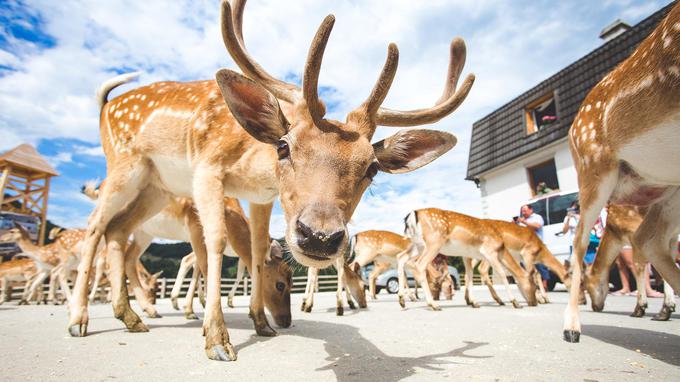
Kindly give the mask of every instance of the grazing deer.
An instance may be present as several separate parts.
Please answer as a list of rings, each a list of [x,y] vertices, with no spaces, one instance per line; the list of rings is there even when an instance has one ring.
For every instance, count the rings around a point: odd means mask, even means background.
[[[350,254],[354,253],[355,258],[349,268],[363,267],[372,262],[376,262],[377,264],[369,276],[369,290],[373,299],[377,299],[376,292],[376,279],[383,272],[391,267],[396,266],[399,282],[399,302],[402,307],[404,306],[404,293],[408,294],[411,300],[415,302],[416,298],[410,291],[408,285],[405,270],[405,266],[409,264],[411,243],[409,239],[401,235],[389,231],[371,230],[358,233],[351,238],[350,245]]]
[[[591,306],[594,311],[599,312],[603,310],[606,297],[609,291],[609,272],[611,265],[620,253],[624,245],[631,245],[635,234],[642,222],[647,208],[621,205],[609,205],[606,227],[598,248],[598,253],[592,266],[586,269],[584,284],[591,298]],[[637,287],[637,302],[632,317],[643,317],[647,306],[647,292],[645,286],[645,270],[647,262],[641,253],[634,251],[633,256],[636,271],[635,276]],[[675,311],[675,304],[674,291],[668,282],[664,281],[664,301],[661,311],[652,319],[659,321],[669,320],[671,313]]]
[[[507,221],[489,219],[485,220],[500,233],[503,239],[505,249],[518,261],[522,261],[529,274],[533,276],[538,287],[539,295],[538,301],[541,303],[548,303],[548,297],[543,285],[539,272],[537,272],[534,266],[535,263],[541,263],[547,267],[569,288],[570,282],[567,271],[563,265],[558,261],[538,236],[535,231],[527,227],[523,226]],[[491,284],[486,284],[493,288]]]
[[[30,286],[32,281],[38,273],[37,262],[32,258],[15,258],[0,264],[0,282],[2,282],[0,300],[0,304],[11,300],[11,289],[13,285],[24,284],[24,292],[21,299],[20,304],[27,302],[29,297],[28,295]]]
[[[356,301],[360,308],[367,308],[365,287],[362,279],[358,272],[358,267],[352,268],[345,262],[344,257],[338,257],[335,261],[335,266],[337,273],[336,308],[336,315],[341,316],[344,314],[343,290],[345,291],[349,309],[357,309],[352,299],[353,297]],[[318,276],[319,268],[313,267],[309,267],[305,292],[301,308],[301,311],[309,313],[312,309],[314,300],[314,294],[318,285]]]
[[[680,228],[680,137],[680,4],[676,4],[665,18],[628,58],[619,65],[591,90],[581,105],[568,134],[570,148],[578,177],[581,218],[576,229],[574,248],[576,260],[572,265],[572,278],[569,303],[565,312],[563,332],[564,339],[569,342],[579,342],[581,330],[578,309],[578,297],[581,285],[582,261],[588,245],[589,232],[606,203],[639,206],[648,206],[649,210],[632,240],[633,250],[646,256],[674,290],[680,290],[680,272],[675,265],[673,251]]]
[[[137,226],[164,208],[171,196],[192,197],[204,229],[191,231],[193,242],[206,244],[194,248],[201,273],[207,275],[207,298],[204,325],[206,354],[211,360],[236,360],[236,353],[229,340],[220,304],[220,274],[226,234],[223,199],[226,195],[249,200],[251,225],[253,291],[251,301],[251,315],[258,335],[276,335],[265,317],[261,271],[269,245],[269,221],[274,199],[279,195],[287,226],[286,240],[296,260],[305,266],[326,267],[342,254],[347,241],[346,226],[363,193],[377,172],[400,173],[412,171],[429,163],[452,148],[457,140],[453,135],[441,131],[421,130],[402,131],[372,145],[370,141],[377,125],[408,127],[436,122],[454,111],[465,99],[475,78],[471,74],[457,91],[456,85],[464,64],[465,48],[462,39],[453,39],[448,77],[442,99],[432,108],[410,111],[399,111],[381,108],[396,71],[398,52],[394,44],[389,45],[387,61],[370,96],[342,122],[324,119],[325,108],[318,96],[317,86],[322,57],[335,19],[330,15],[322,22],[310,47],[301,88],[274,78],[252,59],[245,49],[242,33],[242,17],[246,1],[235,1],[233,13],[230,3],[224,0],[221,7],[222,37],[230,54],[245,75],[223,68],[216,73],[216,80],[183,83],[161,82],[138,88],[107,102],[110,90],[134,76],[117,77],[103,84],[99,92],[101,141],[107,160],[107,179],[97,207],[91,216],[86,243],[70,306],[69,331],[74,336],[86,335],[88,322],[87,303],[84,292],[96,245],[103,235],[107,243],[115,314],[133,332],[149,330],[131,309],[126,295],[120,292],[124,283],[124,251],[128,234]]]
[[[520,291],[530,306],[536,305],[535,286],[528,273],[522,269],[512,256],[507,252],[502,235],[487,221],[459,213],[433,208],[412,211],[405,219],[405,232],[412,242],[412,258],[419,253],[419,257],[415,262],[414,270],[416,281],[423,285],[428,305],[434,310],[440,310],[439,304],[434,301],[426,279],[426,268],[438,254],[463,257],[465,268],[465,295],[466,303],[475,308],[480,306],[473,300],[470,292],[473,274],[472,259],[486,260],[500,276],[504,283],[511,303],[516,308],[522,308],[512,294],[503,266],[509,270],[518,284]]]
[[[34,263],[36,272],[31,279],[27,279],[26,283],[20,304],[27,304],[33,296],[37,296],[37,302],[43,301],[42,290],[43,283],[49,276],[54,267],[58,264],[60,257],[61,247],[54,243],[43,246],[39,246],[33,243],[27,230],[19,224],[15,224],[15,228],[12,228],[0,237],[0,242],[15,242],[23,253],[20,255],[29,257]],[[37,293],[40,288],[41,292]]]
[[[185,198],[170,198],[168,204],[163,210],[140,225],[133,233],[133,240],[125,252],[126,265],[133,263],[141,264],[139,259],[151,243],[153,237],[188,242],[198,246],[202,244],[192,242],[191,231],[202,230],[193,201]],[[290,290],[292,286],[292,270],[283,260],[282,247],[273,239],[271,249],[265,261],[263,273],[264,280],[265,304],[274,317],[276,324],[282,327],[289,327],[291,322],[290,303]],[[251,263],[250,227],[244,212],[238,200],[233,198],[224,198],[223,206],[227,236],[224,256],[237,257],[250,269]],[[193,267],[194,272],[191,285],[187,294],[187,303],[185,307],[185,318],[190,319],[198,319],[193,310],[193,298],[200,271],[196,265],[196,255],[192,253],[183,258],[171,294],[171,300],[174,308],[180,310],[177,302],[186,273]],[[153,302],[140,280],[133,280],[139,272],[130,272],[126,270],[131,286],[140,305],[149,317],[159,317]],[[83,193],[92,199],[97,200],[99,193],[93,184],[87,184],[82,188]],[[152,298],[155,300],[155,290]]]
[[[428,279],[429,287],[435,301],[439,300],[442,293],[447,300],[452,300],[455,293],[454,284],[448,268],[448,263],[445,256],[440,254],[436,256],[428,270]]]

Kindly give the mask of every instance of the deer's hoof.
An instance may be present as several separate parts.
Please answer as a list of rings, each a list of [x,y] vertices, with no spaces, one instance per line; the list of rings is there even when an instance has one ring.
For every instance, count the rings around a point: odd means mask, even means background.
[[[69,327],[69,332],[72,337],[85,337],[87,334],[87,324],[76,324]]]
[[[641,305],[637,304],[633,312],[630,316],[633,317],[639,318],[645,316],[646,306]]]
[[[671,313],[676,309],[673,307],[668,307],[670,306],[664,304],[660,312],[653,317],[652,320],[657,321],[667,321],[670,319]]]
[[[237,361],[237,355],[235,350],[231,344],[229,343],[223,346],[221,345],[216,345],[205,351],[209,359],[213,360],[229,362],[230,361]]]
[[[563,334],[563,338],[566,342],[573,343],[579,343],[580,339],[580,333],[579,331],[571,330],[564,330]]]

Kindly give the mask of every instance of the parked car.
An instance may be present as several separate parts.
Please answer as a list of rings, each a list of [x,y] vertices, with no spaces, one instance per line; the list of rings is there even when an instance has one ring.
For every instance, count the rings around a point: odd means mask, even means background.
[[[376,293],[380,293],[381,289],[385,289],[388,293],[393,294],[397,293],[399,288],[397,269],[393,268],[382,273],[376,280]],[[449,272],[453,282],[455,291],[460,289],[460,277],[457,269],[451,266],[448,266]],[[373,269],[373,265],[370,264],[362,268],[361,274],[363,279],[366,284],[366,288],[368,288],[368,277]],[[407,268],[406,272],[408,287],[415,287],[415,280],[411,272]]]

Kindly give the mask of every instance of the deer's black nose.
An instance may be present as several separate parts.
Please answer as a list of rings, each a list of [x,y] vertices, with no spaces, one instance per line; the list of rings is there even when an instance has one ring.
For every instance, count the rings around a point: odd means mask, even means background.
[[[319,231],[314,230],[300,220],[298,219],[296,226],[297,234],[297,243],[299,247],[305,251],[313,252],[317,254],[329,255],[333,255],[337,252],[345,237],[345,230],[343,229],[330,233],[318,230]]]

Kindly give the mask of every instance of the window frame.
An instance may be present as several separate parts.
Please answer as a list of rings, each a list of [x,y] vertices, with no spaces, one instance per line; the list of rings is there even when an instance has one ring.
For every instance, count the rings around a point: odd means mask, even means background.
[[[536,189],[537,184],[534,183],[534,178],[532,175],[532,169],[543,166],[551,162],[552,162],[555,169],[555,177],[557,181],[557,188],[552,190],[555,192],[560,190],[559,183],[559,177],[557,173],[557,168],[555,160],[556,158],[552,157],[545,160],[526,167],[525,166],[527,179],[530,187],[530,191],[532,196],[532,198],[537,196]]]
[[[548,100],[552,99],[555,104],[555,114],[559,121],[558,97],[555,91],[551,91],[530,102],[524,109],[524,124],[526,135],[530,135],[534,134],[539,131],[533,114],[534,110],[539,106]]]

